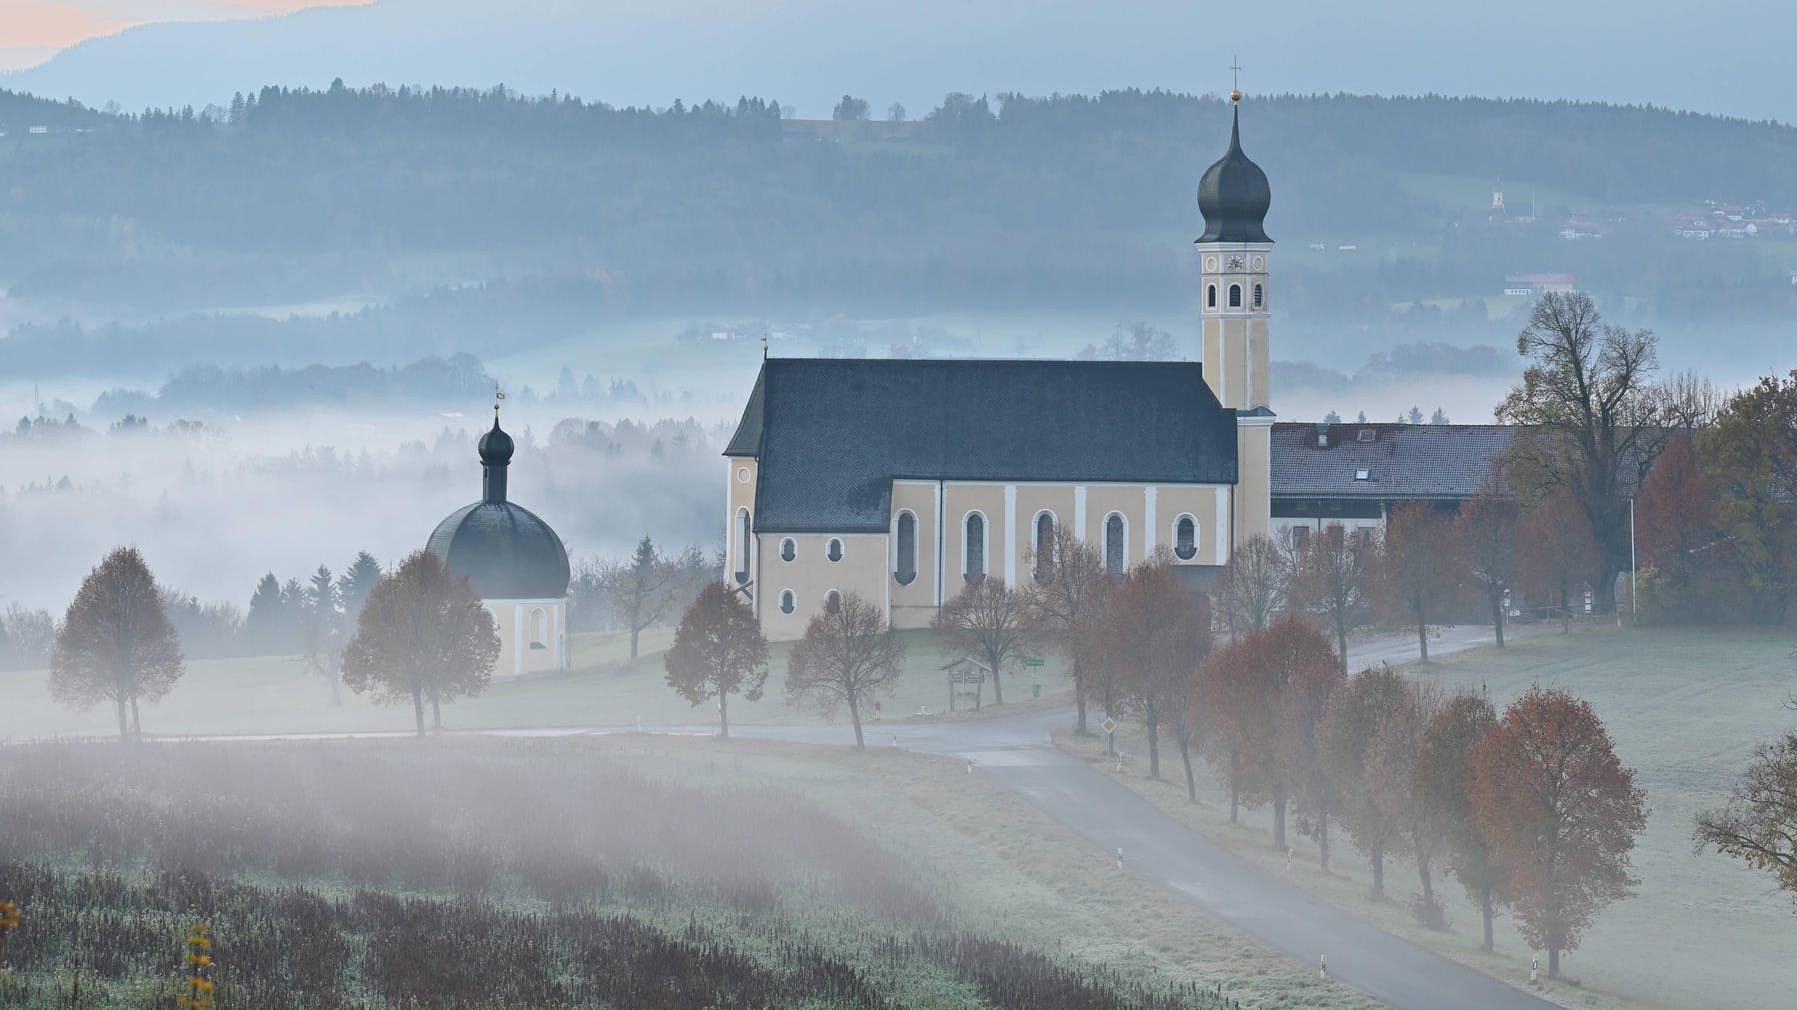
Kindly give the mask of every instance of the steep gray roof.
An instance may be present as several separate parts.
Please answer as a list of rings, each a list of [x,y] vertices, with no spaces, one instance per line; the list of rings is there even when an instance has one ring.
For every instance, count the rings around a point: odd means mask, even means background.
[[[1271,438],[1271,481],[1273,498],[1464,499],[1474,494],[1491,473],[1493,463],[1508,450],[1516,430],[1508,425],[1337,424],[1275,423]],[[1368,472],[1367,480],[1356,480],[1358,470]],[[1327,447],[1318,446],[1319,432],[1325,436]]]
[[[1180,483],[1236,483],[1235,411],[1222,407],[1204,381],[1198,363],[993,360],[894,360],[772,358],[764,363],[741,422],[724,454],[759,458],[755,529],[767,532],[874,532],[887,530],[893,479]]]
[[[437,555],[452,572],[470,577],[474,590],[483,600],[558,599],[566,596],[571,574],[565,547],[553,529],[527,509],[509,502],[482,501],[465,506],[442,520],[428,539],[426,549]]]

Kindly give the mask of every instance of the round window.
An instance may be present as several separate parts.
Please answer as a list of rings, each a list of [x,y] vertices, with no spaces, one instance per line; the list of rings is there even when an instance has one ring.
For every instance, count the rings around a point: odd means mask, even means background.
[[[751,475],[749,468],[745,466],[740,466],[736,472],[736,478],[739,484],[749,484]]]

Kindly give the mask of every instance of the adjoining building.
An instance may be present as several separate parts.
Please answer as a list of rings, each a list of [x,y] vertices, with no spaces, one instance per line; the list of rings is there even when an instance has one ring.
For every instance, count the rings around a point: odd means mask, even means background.
[[[457,510],[439,523],[427,542],[427,549],[441,559],[451,572],[467,576],[494,621],[502,643],[493,676],[508,677],[567,668],[566,601],[571,569],[565,547],[553,529],[533,513],[507,499],[507,473],[514,450],[513,439],[500,428],[496,404],[493,427],[478,440],[477,448],[483,471],[483,494],[481,500]]]
[[[1276,536],[1301,545],[1307,538],[1339,527],[1344,536],[1382,530],[1393,508],[1415,502],[1427,502],[1451,511],[1489,485],[1498,464],[1510,449],[1516,429],[1505,425],[1339,424],[1277,423],[1271,433],[1271,531]]]
[[[1106,567],[1117,574],[1164,547],[1183,576],[1195,584],[1228,560],[1236,543],[1269,530],[1271,412],[1268,393],[1269,259],[1273,243],[1262,226],[1272,198],[1266,175],[1241,149],[1237,107],[1227,152],[1202,175],[1197,196],[1205,227],[1197,241],[1203,363],[990,360],[880,360],[769,358],[764,363],[726,453],[728,578],[747,593],[769,638],[797,638],[813,615],[832,607],[850,590],[879,604],[895,627],[923,627],[970,581],[994,576],[1014,585],[1037,576],[1032,562],[1047,553],[1055,530],[1068,523],[1082,540],[1101,546]]]

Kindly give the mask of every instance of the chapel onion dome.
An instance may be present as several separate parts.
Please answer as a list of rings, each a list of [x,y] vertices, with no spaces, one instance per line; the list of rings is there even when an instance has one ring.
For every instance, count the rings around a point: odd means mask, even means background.
[[[1265,172],[1244,153],[1239,143],[1239,92],[1232,92],[1232,128],[1230,146],[1225,155],[1209,167],[1202,177],[1197,192],[1197,200],[1205,222],[1205,230],[1197,242],[1272,242],[1263,229],[1263,223],[1271,202],[1270,186]]]
[[[483,468],[483,499],[457,510],[439,523],[427,542],[427,549],[441,559],[451,572],[468,576],[476,593],[484,600],[557,600],[566,596],[570,580],[570,563],[563,543],[551,527],[530,511],[506,500],[506,472],[515,447],[512,438],[500,428],[496,414],[493,427],[479,439],[478,448]]]

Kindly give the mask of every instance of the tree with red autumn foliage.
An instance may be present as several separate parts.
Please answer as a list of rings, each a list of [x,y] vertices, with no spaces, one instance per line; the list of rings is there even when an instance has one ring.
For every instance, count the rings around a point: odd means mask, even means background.
[[[740,690],[750,702],[761,699],[768,673],[768,646],[750,604],[722,582],[708,583],[684,614],[677,629],[673,645],[665,655],[664,664],[668,684],[694,707],[716,698],[720,723],[720,737],[729,738],[727,696]]]
[[[1482,596],[1493,625],[1496,647],[1504,648],[1505,601],[1519,577],[1519,517],[1517,507],[1495,475],[1483,484],[1473,496],[1463,503],[1452,527],[1452,538],[1458,547],[1463,570]]]
[[[1339,809],[1342,822],[1372,867],[1372,897],[1384,898],[1384,860],[1387,847],[1402,836],[1400,820],[1377,802],[1374,784],[1368,773],[1368,755],[1380,725],[1408,701],[1409,686],[1389,665],[1362,670],[1335,692],[1317,736],[1322,765],[1340,794]]]
[[[1588,519],[1581,505],[1568,487],[1560,486],[1538,499],[1523,517],[1521,538],[1523,577],[1531,588],[1558,597],[1564,632],[1569,630],[1573,589],[1583,584],[1589,572],[1596,564],[1596,548]]]
[[[1160,778],[1159,747],[1162,728],[1187,721],[1197,672],[1211,648],[1210,611],[1203,598],[1180,584],[1169,565],[1152,560],[1132,568],[1111,594],[1100,634],[1104,640],[1103,653],[1118,672],[1118,702],[1126,713],[1140,717],[1144,723],[1149,746],[1150,778]],[[1189,780],[1189,735],[1181,731]]]
[[[1635,771],[1621,765],[1602,722],[1588,703],[1564,691],[1535,686],[1509,707],[1473,753],[1473,817],[1503,875],[1503,890],[1512,899],[1520,929],[1532,948],[1547,950],[1549,978],[1558,976],[1560,953],[1574,949],[1598,909],[1632,892],[1629,855],[1646,822],[1645,790],[1635,784]]]
[[[1455,560],[1451,521],[1430,502],[1420,501],[1399,506],[1391,512],[1384,538],[1379,582],[1386,607],[1393,616],[1416,627],[1421,662],[1427,664],[1429,625],[1439,619],[1444,599],[1454,587]]]
[[[1496,906],[1504,900],[1498,889],[1503,877],[1473,816],[1471,796],[1474,788],[1472,755],[1498,721],[1495,709],[1484,696],[1464,693],[1451,699],[1426,729],[1413,778],[1416,799],[1441,829],[1446,847],[1447,866],[1482,914],[1484,951],[1493,950],[1493,922]]]
[[[1339,790],[1324,766],[1319,743],[1320,729],[1334,694],[1345,681],[1340,662],[1321,635],[1304,642],[1293,634],[1294,658],[1289,679],[1279,701],[1277,719],[1279,762],[1289,786],[1294,809],[1300,814],[1299,832],[1317,840],[1320,869],[1328,872],[1330,852],[1329,828],[1331,819],[1337,815],[1340,801]]]
[[[1239,802],[1271,802],[1274,809],[1274,847],[1286,847],[1286,812],[1296,771],[1290,763],[1296,754],[1281,745],[1279,730],[1280,714],[1295,681],[1314,682],[1307,674],[1322,666],[1334,670],[1339,664],[1325,637],[1309,622],[1292,614],[1274,620],[1264,631],[1247,635],[1215,654],[1200,673],[1200,695],[1216,732],[1212,738],[1226,761],[1225,774],[1232,788],[1232,820]]]

